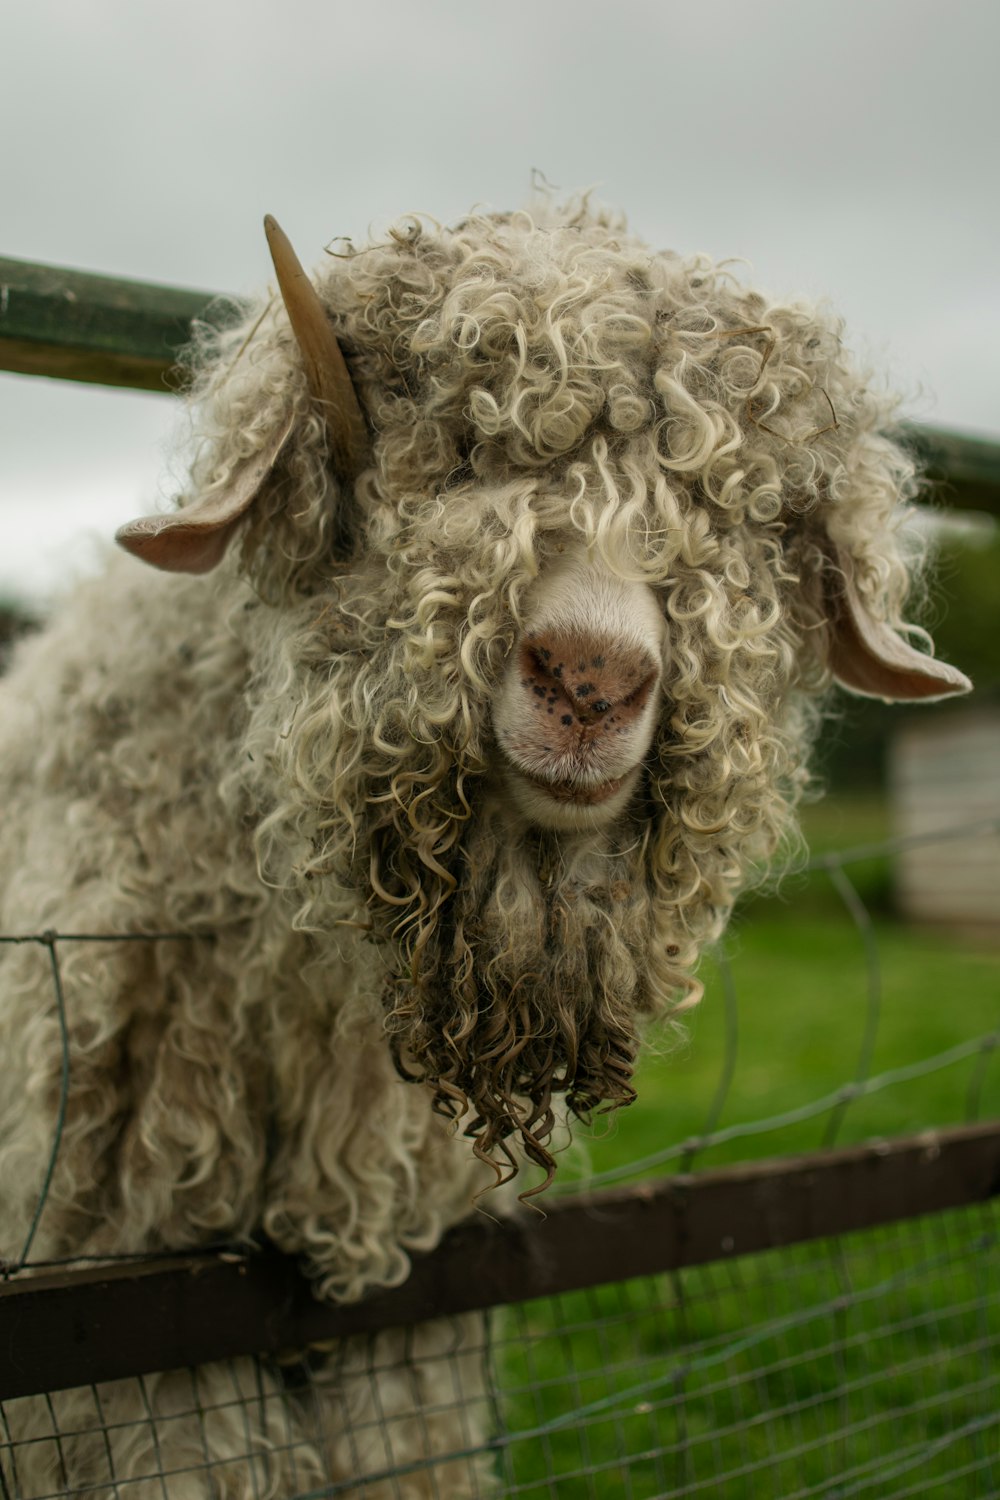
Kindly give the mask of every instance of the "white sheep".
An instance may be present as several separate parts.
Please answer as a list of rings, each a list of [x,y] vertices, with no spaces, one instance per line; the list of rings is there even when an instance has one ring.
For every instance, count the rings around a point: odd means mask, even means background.
[[[912,569],[899,519],[915,488],[910,460],[887,433],[893,409],[849,363],[836,322],[810,306],[769,302],[705,260],[652,252],[607,216],[580,203],[558,214],[472,217],[451,231],[407,221],[379,243],[326,262],[313,289],[273,220],[267,225],[281,293],[220,334],[203,329],[194,353],[192,479],[176,510],[122,528],[123,555],[19,650],[2,689],[2,932],[188,933],[156,942],[75,943],[62,949],[71,1078],[53,1174],[43,1193],[60,1093],[61,1039],[46,953],[26,945],[2,950],[0,1033],[7,1082],[0,1105],[1,1253],[31,1259],[171,1250],[263,1235],[301,1258],[321,1297],[350,1299],[406,1278],[411,1251],[427,1249],[497,1181],[535,1192],[552,1179],[555,1118],[627,1103],[642,1026],[697,1001],[696,962],[743,888],[790,837],[823,694],[832,680],[879,697],[928,698],[966,689],[966,679],[907,642],[902,610]],[[482,1372],[468,1353],[459,1408],[441,1362],[452,1332],[432,1326],[414,1335],[419,1374],[373,1373],[353,1343],[327,1354],[293,1458],[281,1457],[296,1404],[279,1371],[249,1361],[146,1382],[157,1433],[130,1381],[101,1389],[103,1439],[92,1393],[54,1398],[74,1437],[20,1448],[15,1494],[110,1493],[109,1455],[129,1497],[284,1496],[352,1476],[365,1496],[469,1495],[489,1487],[480,1461],[445,1458],[475,1441]],[[43,1401],[9,1404],[15,1436],[51,1432]],[[419,1466],[397,1480],[362,1481],[391,1464]],[[285,1394],[234,1409],[233,1390]],[[174,1478],[140,1484],[162,1464]]]

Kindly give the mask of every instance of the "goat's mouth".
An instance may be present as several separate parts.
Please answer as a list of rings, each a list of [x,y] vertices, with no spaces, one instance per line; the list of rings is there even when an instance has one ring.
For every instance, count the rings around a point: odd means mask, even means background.
[[[531,785],[558,802],[575,806],[596,806],[609,800],[619,792],[632,772],[596,783],[583,784],[544,778],[519,768],[519,774]]]

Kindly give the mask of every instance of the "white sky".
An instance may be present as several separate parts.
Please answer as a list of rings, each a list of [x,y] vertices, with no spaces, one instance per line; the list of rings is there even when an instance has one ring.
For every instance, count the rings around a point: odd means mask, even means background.
[[[525,201],[532,167],[566,190],[593,185],[650,243],[746,259],[753,282],[778,294],[826,295],[847,318],[851,344],[887,371],[917,419],[1000,437],[1000,5],[994,0],[757,0],[409,0],[34,0],[8,9],[1,34],[0,254],[210,290],[250,291],[269,276],[260,218],[273,211],[308,265],[337,234],[357,238],[412,209],[451,221],[476,203],[502,209]],[[60,573],[89,565],[100,538],[171,491],[164,479],[170,399],[0,374],[0,592],[43,593]]]

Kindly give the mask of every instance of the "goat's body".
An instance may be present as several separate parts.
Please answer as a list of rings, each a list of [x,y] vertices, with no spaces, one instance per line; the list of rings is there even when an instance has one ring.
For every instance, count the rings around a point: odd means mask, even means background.
[[[209,578],[156,577],[123,558],[17,653],[0,698],[0,931],[58,934],[70,1076],[61,1125],[63,1030],[44,946],[0,948],[0,1045],[10,1086],[0,1098],[0,1252],[13,1261],[191,1248],[261,1234],[301,1257],[321,1296],[350,1298],[405,1277],[410,1249],[431,1247],[485,1187],[529,1161],[551,1177],[556,1116],[626,1103],[643,1021],[696,1001],[695,965],[741,889],[792,830],[817,708],[831,675],[878,696],[926,697],[968,684],[900,639],[910,564],[896,524],[913,468],[881,430],[890,410],[842,356],[836,324],[806,307],[769,305],[708,265],[650,251],[583,207],[542,229],[522,215],[473,219],[451,232],[408,226],[324,271],[313,330],[331,354],[333,388],[361,390],[349,440],[337,441],[328,383],[311,396],[287,317],[276,301],[220,336],[203,370],[191,495],[177,512],[125,527],[125,543],[162,567],[215,570]],[[279,1376],[249,1362],[105,1392],[122,1479],[171,1465],[170,1499],[288,1495],[396,1465],[418,1467],[365,1496],[479,1493],[475,1465],[420,1470],[421,1459],[474,1447],[484,1378],[472,1351],[460,1376],[410,1363],[453,1337],[430,1328],[416,1335],[398,1369],[374,1369],[350,1343],[331,1355],[309,1415],[296,1398],[235,1412],[233,1392],[286,1390]],[[55,1398],[82,1435],[25,1447],[16,1482],[24,1496],[50,1494],[61,1462],[66,1484],[101,1492],[109,1460],[86,1393]],[[44,1401],[13,1413],[25,1438],[48,1431]],[[342,473],[332,460],[364,452],[367,466]],[[330,320],[352,354],[349,375]]]
[[[87,585],[88,610],[68,615],[75,625],[31,642],[3,687],[4,867],[12,876],[3,899],[3,931],[11,933],[181,934],[148,942],[63,943],[59,953],[73,1059],[69,1099],[53,1176],[31,1248],[32,1259],[183,1247],[266,1231],[283,1247],[300,1252],[315,1240],[311,1269],[330,1293],[352,1296],[405,1275],[404,1245],[427,1245],[468,1208],[471,1167],[425,1095],[399,1079],[383,1040],[379,962],[351,924],[323,936],[294,930],[281,897],[258,877],[252,844],[260,782],[249,745],[248,662],[266,659],[256,600],[237,582],[230,612],[220,620],[216,580],[174,586],[119,563],[100,584]],[[14,1077],[32,1081],[26,1092],[8,1091],[2,1133],[7,1210],[2,1254],[16,1263],[39,1199],[48,1161],[62,1050],[53,994],[42,1006],[49,960],[43,951],[25,946],[3,949],[2,1047]],[[143,623],[127,644],[112,623],[123,616]],[[257,678],[258,702],[270,688]]]
[[[257,601],[238,581],[229,586],[231,611],[220,619],[217,580],[166,581],[120,560],[47,635],[28,642],[0,691],[0,760],[5,772],[4,869],[13,876],[3,894],[1,930],[8,933],[181,934],[144,941],[59,943],[59,959],[72,1063],[63,1129],[55,1136],[63,1044],[47,951],[32,945],[0,948],[0,1049],[8,1081],[0,1108],[3,1258],[17,1266],[36,1216],[30,1260],[182,1249],[267,1235],[302,1260],[325,1294],[351,1297],[404,1278],[410,1249],[431,1246],[490,1176],[433,1110],[427,1092],[406,1086],[395,1070],[382,1034],[379,963],[351,926],[324,940],[293,929],[279,895],[258,879],[251,839],[257,778],[249,749],[248,662],[265,660]],[[286,1390],[281,1372],[249,1360],[81,1391],[7,1404],[7,1420],[19,1445],[14,1493],[28,1497],[147,1475],[122,1491],[133,1498],[162,1496],[159,1469],[172,1470],[171,1496],[283,1496],[465,1447],[483,1379],[481,1341],[472,1328],[468,1355],[456,1325],[403,1337],[357,1340],[317,1363],[302,1394]],[[450,1348],[448,1379],[462,1382],[464,1412],[422,1416],[421,1363],[442,1368]],[[473,1493],[477,1466],[464,1463],[413,1478],[413,1493]],[[123,616],[144,622],[126,643],[113,626]],[[93,1431],[97,1402],[112,1448]],[[42,1193],[54,1145],[56,1170]]]

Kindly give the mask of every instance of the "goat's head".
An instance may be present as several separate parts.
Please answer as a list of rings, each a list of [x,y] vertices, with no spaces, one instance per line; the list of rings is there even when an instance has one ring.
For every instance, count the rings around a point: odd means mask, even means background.
[[[401,1072],[431,1083],[439,1109],[461,1115],[484,1156],[507,1156],[512,1131],[546,1168],[555,1092],[579,1112],[628,1100],[639,1016],[694,1003],[697,954],[720,929],[739,889],[788,834],[821,693],[834,676],[850,689],[889,698],[937,697],[969,686],[961,674],[908,645],[901,613],[911,572],[898,512],[912,490],[912,465],[882,432],[890,411],[842,356],[837,326],[808,307],[768,305],[704,261],[655,254],[583,209],[542,229],[523,216],[472,219],[448,234],[411,225],[338,263],[314,291],[275,225],[268,226],[282,296],[257,321],[221,336],[199,387],[212,437],[194,471],[195,498],[176,512],[123,527],[123,545],[162,568],[207,571],[240,532],[240,565],[292,624],[295,712],[265,839],[298,852],[285,874],[301,900],[300,918],[322,926],[331,890],[360,892],[374,936],[390,954],[386,1023]]]

